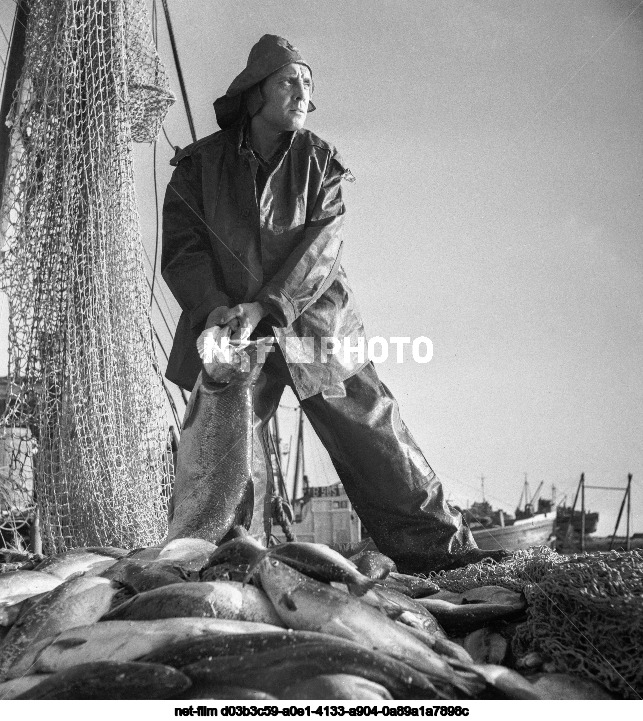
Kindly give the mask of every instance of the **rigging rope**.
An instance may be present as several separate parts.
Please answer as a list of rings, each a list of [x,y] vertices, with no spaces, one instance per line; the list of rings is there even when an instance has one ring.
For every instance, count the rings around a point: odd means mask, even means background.
[[[188,98],[181,65],[179,57],[167,0],[162,0],[173,56],[180,87],[185,110],[190,130],[192,141],[196,142],[197,138],[191,110]]]

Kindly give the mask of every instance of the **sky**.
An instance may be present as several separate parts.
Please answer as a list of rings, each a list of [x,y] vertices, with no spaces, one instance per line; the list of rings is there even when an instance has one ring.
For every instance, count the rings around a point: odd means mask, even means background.
[[[542,479],[548,496],[552,485],[571,502],[581,471],[589,484],[622,487],[632,472],[634,530],[643,531],[643,248],[640,237],[643,224],[643,4],[635,0],[484,0],[342,0],[168,1],[198,138],[217,131],[212,104],[244,67],[251,47],[263,33],[280,34],[298,47],[313,69],[316,108],[306,126],[336,146],[357,180],[343,189],[347,210],[343,263],[370,336],[429,337],[433,344],[433,360],[425,364],[390,360],[375,367],[399,402],[403,419],[443,481],[448,498],[459,504],[481,499],[481,475],[488,501],[509,511],[515,509],[526,473],[532,492]],[[134,159],[144,247],[154,257],[155,231],[151,145],[135,146]],[[183,147],[191,140],[159,2],[159,49],[178,99],[164,124],[171,143]],[[586,505],[600,512],[599,534],[612,532],[622,493],[589,489]],[[159,198],[169,178],[172,150],[162,137],[157,146]],[[178,307],[159,275],[162,303],[178,319]],[[0,325],[0,368],[6,368],[6,325]],[[155,322],[169,350],[169,337],[156,310]],[[8,25],[6,1],[0,23]]]

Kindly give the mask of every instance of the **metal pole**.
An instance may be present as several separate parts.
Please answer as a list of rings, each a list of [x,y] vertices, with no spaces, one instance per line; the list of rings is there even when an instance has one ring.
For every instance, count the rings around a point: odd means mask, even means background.
[[[299,482],[300,468],[303,470],[302,464],[303,460],[303,412],[300,407],[299,411],[298,434],[297,440],[295,460],[293,501],[299,500],[298,492],[299,488]],[[302,483],[302,495],[303,493],[303,481]]]
[[[585,550],[585,491],[584,472],[581,476],[581,529],[580,548],[582,554]]]
[[[565,538],[567,538],[572,527],[573,523],[573,516],[578,498],[580,490],[581,485],[584,481],[584,473],[581,473],[581,478],[577,487],[576,492],[571,510],[569,519],[565,533]]]
[[[609,550],[612,550],[613,545],[620,522],[623,510],[625,506],[628,491],[626,488],[622,501],[617,518],[614,530],[612,537],[610,541]]]
[[[627,495],[627,505],[626,528],[626,550],[629,551],[631,546],[630,535],[631,509],[631,489],[632,473],[628,474]]]

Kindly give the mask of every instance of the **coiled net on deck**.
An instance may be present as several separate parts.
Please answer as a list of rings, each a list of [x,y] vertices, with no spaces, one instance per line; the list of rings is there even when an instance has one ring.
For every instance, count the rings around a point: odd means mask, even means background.
[[[432,575],[431,579],[442,588],[458,592],[484,585],[498,585],[524,592],[528,605],[526,622],[519,626],[513,640],[514,653],[519,657],[530,651],[538,651],[552,662],[558,671],[582,676],[601,683],[619,698],[638,699],[643,696],[643,552],[637,550],[626,552],[597,552],[571,556],[559,555],[545,547],[513,552],[513,557],[502,563],[483,563]]]
[[[144,0],[31,0],[24,64],[10,116],[12,147],[0,218],[4,245],[0,259],[0,285],[9,298],[9,393],[3,421],[8,433],[21,441],[13,444],[7,477],[11,476],[12,502],[21,505],[33,501],[24,476],[31,459],[35,495],[40,512],[44,547],[50,553],[81,545],[147,545],[157,543],[165,534],[169,460],[162,383],[152,341],[131,155],[133,141],[154,140],[173,98],[166,75],[153,46]]]
[[[462,592],[485,585],[496,585],[520,592],[527,584],[539,582],[545,577],[549,570],[559,563],[563,562],[568,557],[560,555],[546,546],[535,546],[528,549],[514,551],[508,560],[500,563],[489,560],[448,571],[431,574],[430,579],[443,589],[455,592]]]

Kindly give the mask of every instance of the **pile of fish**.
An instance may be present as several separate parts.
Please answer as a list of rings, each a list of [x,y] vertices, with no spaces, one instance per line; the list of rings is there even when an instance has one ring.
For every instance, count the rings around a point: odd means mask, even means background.
[[[428,579],[396,573],[393,561],[371,550],[349,559],[321,544],[290,542],[267,549],[248,536],[241,535],[219,546],[197,538],[177,538],[164,546],[128,551],[111,547],[77,549],[40,561],[9,564],[0,575],[0,699],[149,699],[362,700],[508,698],[513,699],[610,698],[597,684],[554,673],[529,673],[543,664],[536,659],[514,659],[510,647],[511,635],[524,616],[526,603],[521,594],[492,585],[457,594],[441,590]]]

